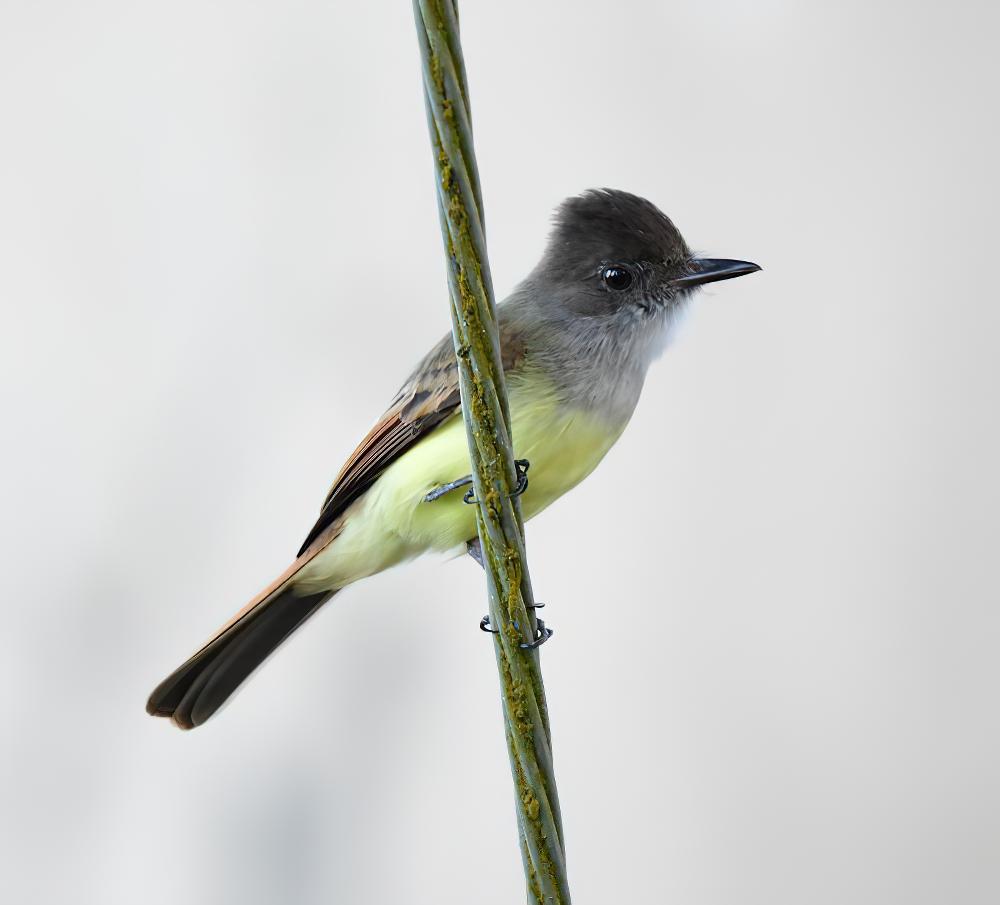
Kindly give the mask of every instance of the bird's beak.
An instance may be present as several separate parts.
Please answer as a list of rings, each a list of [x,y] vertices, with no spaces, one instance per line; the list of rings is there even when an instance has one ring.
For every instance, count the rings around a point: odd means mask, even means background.
[[[688,288],[712,282],[730,279],[758,271],[762,268],[754,263],[738,260],[703,258],[695,258],[690,261],[688,273],[671,281],[673,286]]]

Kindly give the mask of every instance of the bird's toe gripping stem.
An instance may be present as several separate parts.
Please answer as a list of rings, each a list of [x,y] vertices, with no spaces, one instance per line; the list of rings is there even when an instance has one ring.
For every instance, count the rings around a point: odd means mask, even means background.
[[[515,498],[521,496],[528,487],[528,478],[527,474],[531,463],[526,459],[517,459],[515,462],[515,469],[517,480],[516,486],[509,496]],[[478,502],[474,495],[474,491],[471,487],[463,496],[463,502],[467,504],[474,504]],[[471,482],[471,475],[469,479]]]
[[[553,629],[547,627],[542,619],[536,619],[536,634],[534,640],[530,642],[523,642],[518,645],[522,649],[536,649],[550,639],[554,633]],[[487,613],[481,620],[480,625],[480,629],[485,632],[497,634],[498,630],[493,628],[490,621],[490,617]],[[544,606],[544,603],[537,603],[528,608],[536,609]],[[517,628],[516,622],[514,627]]]
[[[515,470],[517,478],[517,483],[515,488],[511,495],[513,497],[519,497],[528,489],[528,471],[530,467],[530,461],[526,459],[517,459],[515,462]]]
[[[423,498],[425,502],[432,502],[454,490],[473,483],[473,475],[468,475],[439,486],[427,493]],[[511,494],[512,498],[521,496],[528,487],[528,471],[531,463],[526,459],[517,459],[515,463],[517,482],[515,487]],[[478,502],[474,495],[474,490],[470,487],[463,496],[463,502],[470,505]]]

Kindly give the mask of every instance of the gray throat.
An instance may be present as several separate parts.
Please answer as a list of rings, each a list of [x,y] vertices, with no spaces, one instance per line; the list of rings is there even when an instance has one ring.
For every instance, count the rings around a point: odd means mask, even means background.
[[[650,365],[666,348],[684,305],[682,299],[666,303],[656,301],[644,308],[636,306],[624,307],[612,313],[585,315],[575,312],[557,293],[549,294],[528,279],[498,306],[498,318],[526,339],[526,370],[539,369],[554,386],[565,404],[586,409],[616,425],[623,425],[632,416]]]

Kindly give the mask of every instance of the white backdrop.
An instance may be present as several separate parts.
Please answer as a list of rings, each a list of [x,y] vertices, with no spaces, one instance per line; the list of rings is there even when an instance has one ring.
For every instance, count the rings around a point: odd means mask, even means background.
[[[462,14],[495,281],[501,296],[535,263],[555,203],[591,185],[626,188],[658,202],[702,253],[758,260],[765,272],[703,293],[681,338],[654,369],[631,428],[590,481],[529,526],[534,586],[557,633],[543,655],[576,903],[675,902],[690,905],[991,905],[1000,899],[997,679],[998,613],[997,235],[996,6],[987,3],[625,2],[463,4]],[[187,735],[143,714],[148,690],[288,561],[312,521],[330,479],[418,357],[449,325],[412,15],[408,3],[4,2],[0,9],[0,366],[3,370],[3,743],[0,749],[0,869],[10,902],[121,905],[506,903],[524,900],[492,650],[476,626],[484,607],[483,579],[471,562],[425,560],[353,587],[286,646],[211,725]]]

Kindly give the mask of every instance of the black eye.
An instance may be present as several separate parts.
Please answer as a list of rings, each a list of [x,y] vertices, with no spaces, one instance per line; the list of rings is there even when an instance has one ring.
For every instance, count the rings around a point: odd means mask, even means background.
[[[621,291],[629,289],[633,282],[633,275],[627,268],[617,265],[613,265],[605,268],[602,272],[601,277],[610,290]]]

